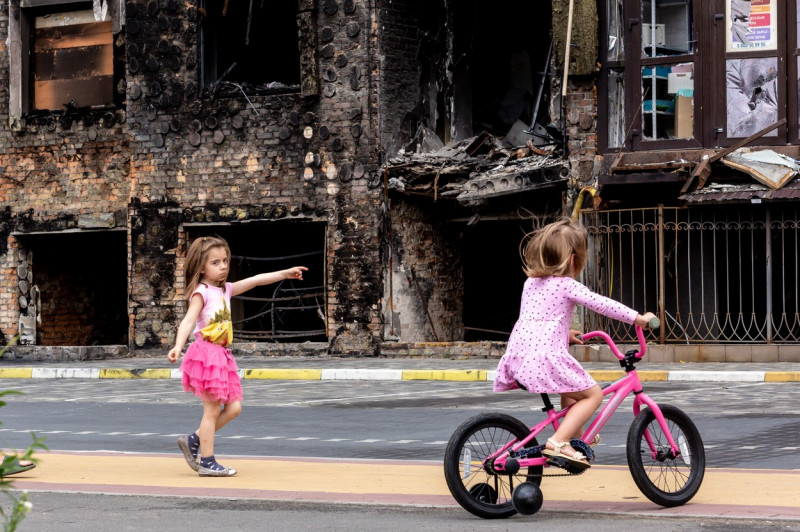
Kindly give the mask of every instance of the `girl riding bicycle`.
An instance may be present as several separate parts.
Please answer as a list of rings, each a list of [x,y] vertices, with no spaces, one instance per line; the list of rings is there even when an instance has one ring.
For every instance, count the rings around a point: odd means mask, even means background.
[[[524,270],[528,277],[523,288],[520,314],[509,339],[506,352],[499,363],[494,384],[494,392],[500,392],[522,387],[532,393],[560,393],[562,409],[574,403],[551,438],[547,442],[542,454],[565,459],[572,465],[581,468],[591,467],[583,453],[574,449],[568,441],[572,438],[581,438],[584,426],[603,401],[602,390],[594,380],[568,352],[570,338],[577,342],[578,332],[569,330],[575,306],[579,304],[610,318],[645,327],[655,315],[651,313],[640,314],[621,303],[595,293],[574,279],[582,271],[587,257],[588,237],[586,230],[580,223],[565,218],[533,231],[523,251]],[[596,439],[590,445],[596,445],[600,441]]]

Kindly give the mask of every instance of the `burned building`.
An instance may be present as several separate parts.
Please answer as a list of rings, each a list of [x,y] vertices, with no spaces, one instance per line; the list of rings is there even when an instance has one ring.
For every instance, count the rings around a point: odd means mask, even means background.
[[[774,194],[718,188],[752,179],[720,151],[745,139],[794,157],[798,143],[797,62],[783,60],[794,48],[733,43],[725,50],[697,28],[712,27],[752,42],[699,2],[556,0],[549,2],[422,0],[290,0],[275,2],[212,0],[9,0],[1,2],[0,113],[4,113],[0,158],[0,319],[5,342],[19,334],[25,349],[100,346],[91,353],[167,350],[185,308],[182,266],[189,241],[213,233],[229,240],[234,256],[231,278],[302,264],[310,268],[305,281],[268,286],[236,299],[232,310],[239,349],[259,353],[278,351],[365,355],[426,352],[497,353],[516,319],[522,280],[518,244],[536,221],[575,210],[590,228],[597,262],[586,271],[588,284],[635,307],[658,310],[668,324],[661,342],[721,339],[732,342],[793,341],[796,299],[789,270],[768,273],[760,254],[767,242],[788,260],[795,257],[792,203],[793,181]],[[746,276],[769,278],[769,303],[760,289],[737,304],[740,315],[757,315],[755,320],[705,325],[744,289]],[[768,6],[790,23],[771,28],[774,43],[796,42],[796,6]],[[719,95],[745,96],[737,116],[727,115]],[[717,274],[682,269],[700,256]],[[750,253],[753,265],[738,265],[733,283],[731,258]],[[767,236],[760,230],[767,217],[781,225]],[[764,134],[752,136],[780,119],[787,120]],[[784,319],[773,318],[777,299]],[[734,87],[734,70],[745,81]]]
[[[5,114],[0,162],[0,256],[2,271],[0,316],[6,342],[18,334],[27,346],[124,346],[130,351],[167,348],[185,309],[182,276],[187,243],[199,236],[215,233],[229,240],[234,256],[231,278],[303,263],[310,269],[306,282],[273,285],[236,300],[232,309],[238,338],[253,349],[305,349],[336,354],[376,354],[387,343],[499,339],[512,321],[516,248],[531,214],[560,211],[567,183],[566,145],[551,96],[551,10],[508,1],[499,11],[475,2],[293,0],[282,2],[100,0],[69,2],[57,0],[9,0],[3,4],[0,28],[5,31],[0,107]],[[443,169],[426,175],[423,162],[406,163],[423,146]],[[501,263],[509,277],[488,285],[484,276]],[[513,126],[517,141],[504,143]],[[524,16],[507,16],[521,7]]]

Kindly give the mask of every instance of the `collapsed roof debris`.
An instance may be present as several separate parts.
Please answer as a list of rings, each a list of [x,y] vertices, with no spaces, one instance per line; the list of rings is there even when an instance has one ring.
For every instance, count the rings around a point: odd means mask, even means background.
[[[722,162],[728,166],[746,173],[761,183],[773,189],[781,188],[798,174],[798,161],[786,155],[778,153],[772,150],[760,150],[740,149],[722,158]]]
[[[556,185],[565,185],[569,171],[568,161],[561,157],[556,146],[536,146],[529,140],[525,146],[508,148],[499,139],[484,131],[479,135],[443,147],[428,153],[408,153],[403,150],[389,160],[384,169],[389,189],[409,195],[432,196],[435,201],[441,198],[454,199],[464,205],[478,204],[494,197],[520,193]]]

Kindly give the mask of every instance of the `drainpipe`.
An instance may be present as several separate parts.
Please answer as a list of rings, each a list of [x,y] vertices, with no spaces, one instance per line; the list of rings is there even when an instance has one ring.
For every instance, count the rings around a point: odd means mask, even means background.
[[[595,196],[597,191],[595,187],[592,186],[582,187],[575,202],[575,203],[571,217],[573,221],[577,221],[579,216],[579,212],[583,206],[584,200],[587,194],[593,197]]]

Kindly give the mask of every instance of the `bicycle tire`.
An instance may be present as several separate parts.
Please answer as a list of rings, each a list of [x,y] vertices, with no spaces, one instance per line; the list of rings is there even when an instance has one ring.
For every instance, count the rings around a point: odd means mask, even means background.
[[[702,439],[695,425],[687,415],[678,408],[670,405],[659,405],[673,439],[682,451],[680,456],[673,458],[667,453],[671,453],[668,441],[652,410],[648,408],[639,413],[632,424],[628,434],[626,448],[629,469],[638,488],[650,501],[665,507],[681,506],[693,498],[702,484],[705,468],[705,454]],[[645,437],[645,433],[649,434],[658,451],[654,457]]]
[[[516,475],[499,474],[484,466],[484,460],[506,445],[510,441],[522,439],[530,434],[530,430],[524,423],[509,415],[497,413],[483,413],[468,419],[458,427],[451,437],[446,448],[444,460],[444,470],[446,482],[452,495],[461,506],[472,514],[487,519],[507,518],[517,513],[513,505],[512,496],[515,487],[526,481],[540,485],[543,466],[528,467],[526,472],[523,468]],[[539,445],[534,438],[528,446]],[[538,453],[532,456],[542,456]]]

